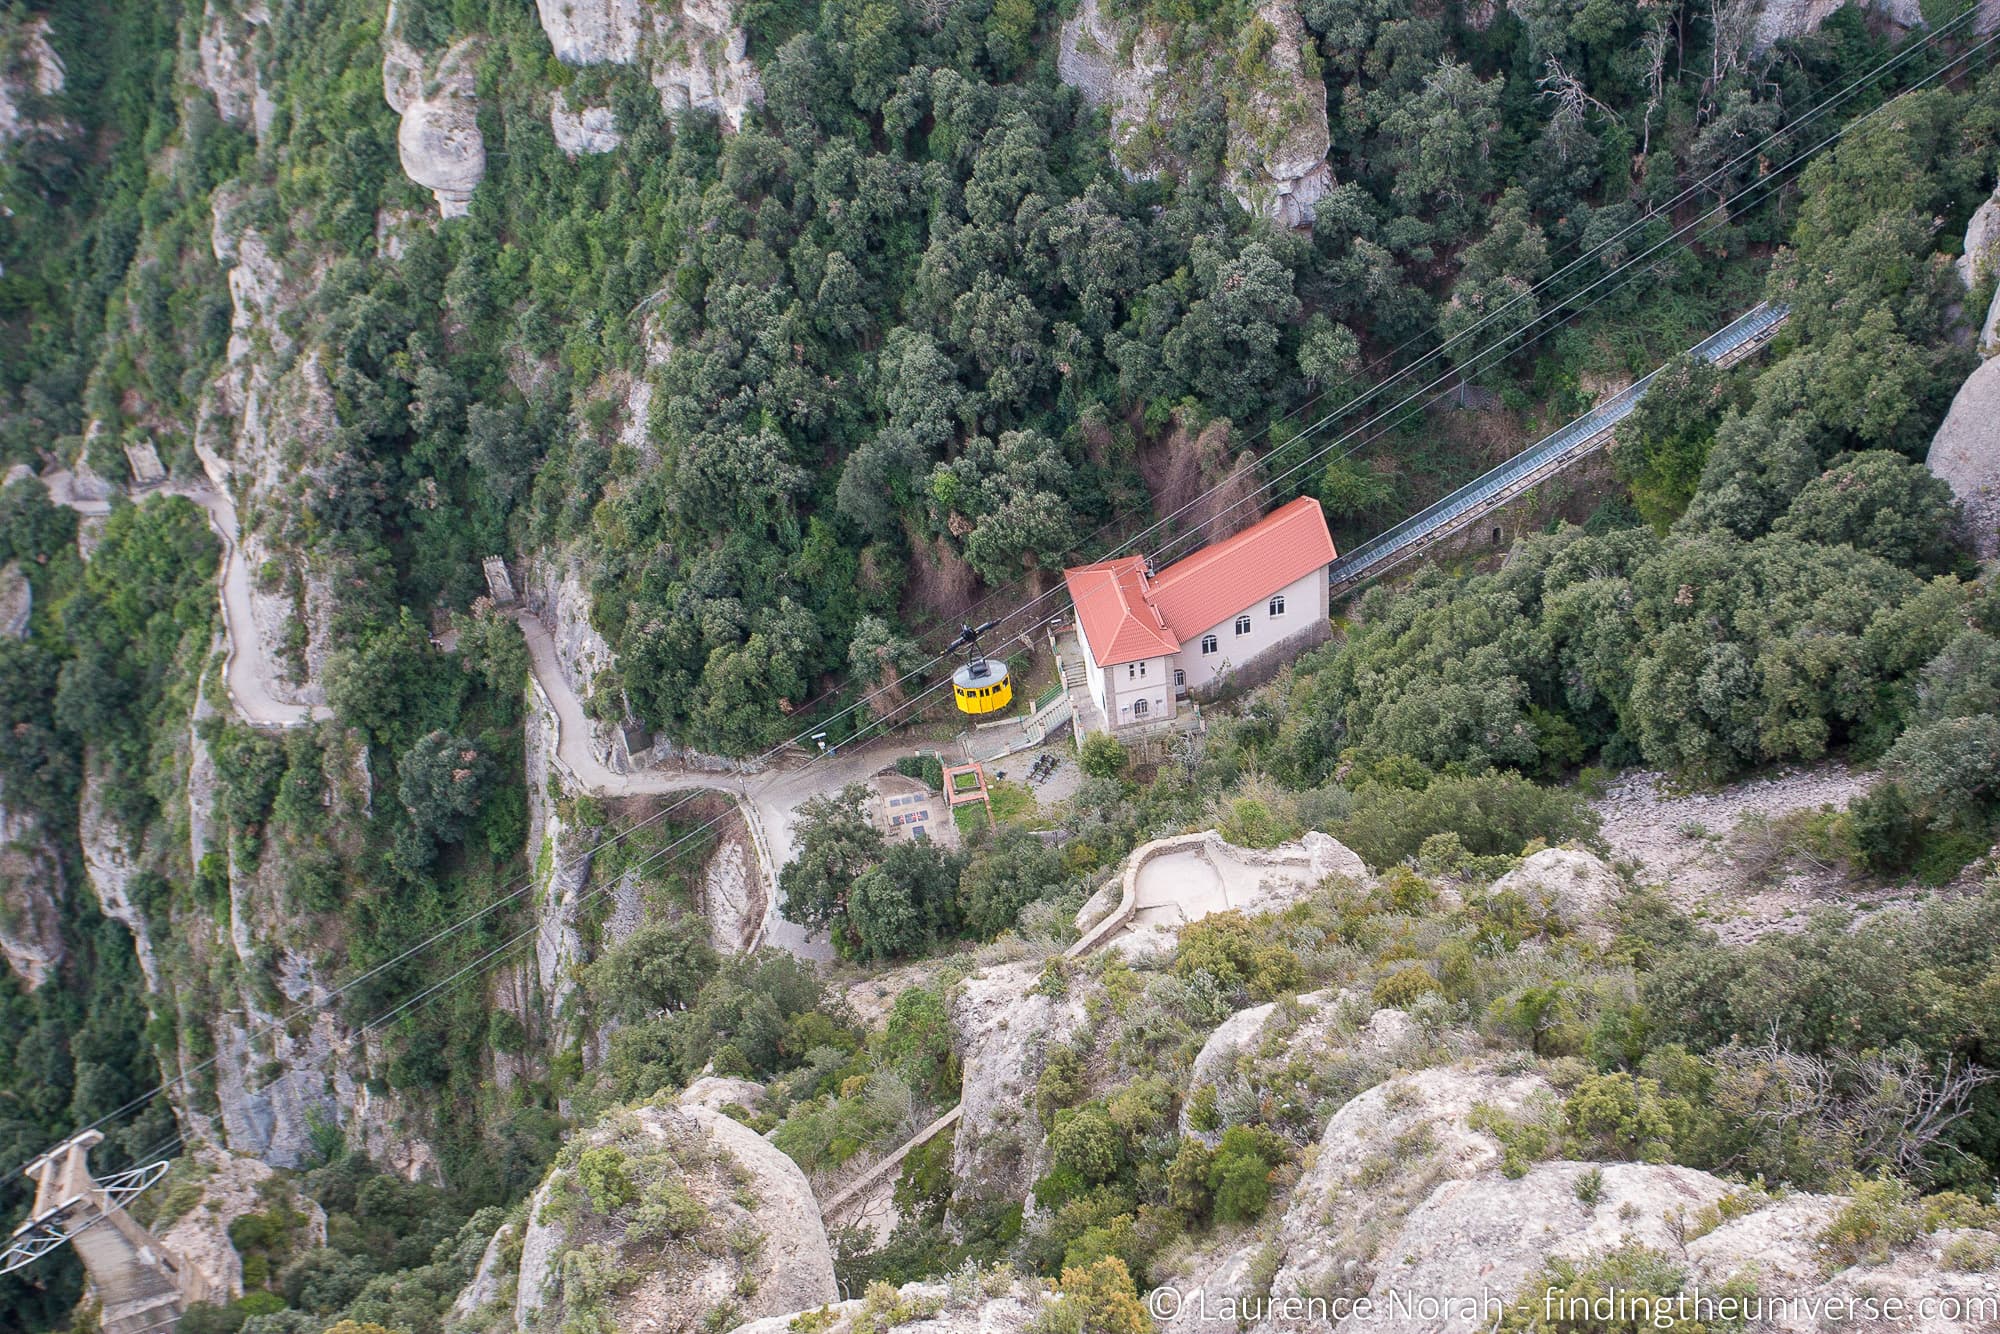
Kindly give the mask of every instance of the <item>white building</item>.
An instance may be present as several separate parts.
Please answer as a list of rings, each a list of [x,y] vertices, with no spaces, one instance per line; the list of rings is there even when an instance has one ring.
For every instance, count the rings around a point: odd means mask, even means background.
[[[1336,553],[1318,500],[1302,496],[1241,532],[1149,576],[1144,560],[1135,556],[1065,570],[1085,664],[1086,687],[1110,731],[1174,719],[1185,696],[1205,692],[1228,678],[1268,666],[1323,638],[1329,622],[1327,567]]]

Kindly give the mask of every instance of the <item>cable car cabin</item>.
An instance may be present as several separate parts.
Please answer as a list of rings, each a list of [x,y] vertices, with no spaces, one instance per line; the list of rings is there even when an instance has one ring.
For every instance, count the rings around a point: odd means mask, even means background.
[[[985,659],[976,659],[957,668],[953,675],[953,686],[956,705],[961,712],[971,715],[984,715],[1000,711],[1011,705],[1012,693],[1008,670],[1004,663]]]

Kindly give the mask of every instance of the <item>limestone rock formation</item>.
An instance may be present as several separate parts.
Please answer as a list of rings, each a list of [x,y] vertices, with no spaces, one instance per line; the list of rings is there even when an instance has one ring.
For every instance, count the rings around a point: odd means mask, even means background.
[[[609,1329],[729,1328],[745,1320],[820,1307],[836,1299],[832,1259],[818,1208],[804,1176],[792,1161],[750,1129],[703,1105],[653,1104],[617,1113],[571,1140],[531,1201],[519,1243],[511,1327],[524,1334],[560,1329],[594,1316]],[[473,1286],[496,1302],[506,1289],[505,1258],[513,1243],[496,1235]]]
[[[1467,1123],[1481,1107],[1518,1119],[1552,1115],[1555,1109],[1553,1089],[1535,1074],[1505,1074],[1489,1067],[1428,1069],[1372,1087],[1347,1103],[1330,1120],[1313,1163],[1294,1189],[1275,1238],[1283,1256],[1270,1291],[1360,1293],[1372,1287],[1378,1273],[1396,1270],[1403,1254],[1393,1243],[1403,1219],[1440,1184],[1498,1171],[1503,1153],[1496,1137]]]
[[[48,101],[62,92],[66,85],[66,67],[49,40],[49,24],[38,17],[26,20],[10,33],[0,28],[0,55],[6,55],[11,45],[11,62],[0,64],[0,146],[39,133],[61,138],[75,131],[73,126],[57,114]]]
[[[1212,1089],[1214,1110],[1223,1125],[1250,1120],[1281,1086],[1283,1098],[1311,1103],[1312,1090],[1292,1087],[1300,1072],[1309,1072],[1311,1084],[1342,1100],[1399,1069],[1424,1064],[1463,1045],[1457,1034],[1430,1042],[1421,1024],[1402,1009],[1375,1009],[1361,992],[1328,989],[1238,1011],[1211,1033],[1192,1065],[1181,1115],[1181,1131],[1214,1143],[1219,1133],[1201,1133],[1192,1121],[1196,1100],[1208,1101],[1203,1089]]]
[[[2000,279],[2000,187],[1975,211],[1968,223],[1961,256],[1957,263],[1958,275],[1970,291],[1989,278]],[[1975,344],[1983,355],[2000,353],[2000,287],[1996,287],[1987,307]]]
[[[729,131],[739,130],[750,108],[763,104],[761,77],[747,55],[747,37],[737,20],[732,0],[687,0],[655,6],[635,0],[536,0],[542,26],[558,59],[572,65],[602,64],[643,65],[668,114],[691,110],[717,115]],[[572,149],[565,143],[566,151],[609,151],[603,148]],[[566,131],[557,127],[558,142]]]
[[[1493,883],[1489,892],[1520,895],[1538,915],[1604,943],[1610,939],[1609,910],[1622,891],[1617,874],[1596,855],[1574,848],[1549,848],[1530,855],[1519,867]]]
[[[808,1327],[820,1334],[864,1334],[889,1328],[924,1334],[1026,1334],[1052,1297],[1044,1285],[1005,1271],[991,1271],[983,1275],[961,1273],[944,1282],[915,1282],[896,1289],[893,1304],[877,1297],[839,1302],[809,1311],[767,1317],[738,1326],[731,1334],[791,1334]]]
[[[1847,0],[1763,0],[1750,35],[1751,49],[1761,53],[1780,40],[1800,38],[1815,32],[1826,19],[1843,7]],[[1919,0],[1861,0],[1876,22],[1907,32],[1927,26]],[[1973,34],[1986,35],[2000,27],[2000,0],[1979,0],[1972,28]]]
[[[1033,1110],[1033,1093],[1052,1049],[1082,1030],[1087,1022],[1079,988],[1056,998],[1034,988],[1044,966],[1040,960],[1025,960],[985,969],[962,982],[953,1000],[953,1026],[961,1042],[963,1115],[954,1148],[953,1171],[958,1178],[1000,1198],[1020,1200],[1038,1174],[1036,1160],[1044,1135]]]
[[[477,43],[471,38],[455,42],[431,69],[404,44],[385,38],[384,87],[386,100],[402,117],[396,142],[406,176],[433,193],[443,219],[467,214],[472,194],[486,173],[485,143],[478,125],[474,84]]]
[[[1294,2],[1266,0],[1240,41],[1262,52],[1254,61],[1239,61],[1240,47],[1206,53],[1212,75],[1226,63],[1255,67],[1251,75],[1193,80],[1185,69],[1170,70],[1168,32],[1157,23],[1132,30],[1106,13],[1099,0],[1084,0],[1059,33],[1058,73],[1090,102],[1108,110],[1115,156],[1130,177],[1155,177],[1179,169],[1164,145],[1177,118],[1198,114],[1192,96],[1203,85],[1223,88],[1229,101],[1225,177],[1228,188],[1247,211],[1290,228],[1311,224],[1317,204],[1335,185],[1327,156],[1331,143],[1324,83],[1304,62],[1311,42]]]
[[[252,127],[260,138],[268,129],[275,112],[275,102],[258,75],[255,48],[257,30],[270,25],[270,14],[263,0],[254,0],[234,10],[225,0],[207,0],[197,38],[195,74],[198,82],[214,99],[219,117],[232,125]]]
[[[560,61],[575,65],[606,63],[628,64],[636,59],[640,41],[645,32],[646,10],[639,0],[536,0],[540,21]]]
[[[0,956],[26,989],[38,987],[64,961],[59,904],[65,892],[60,856],[33,814],[0,804]]]
[[[182,1156],[162,1190],[169,1207],[175,1210],[171,1220],[157,1223],[155,1232],[163,1246],[183,1263],[200,1272],[213,1289],[234,1298],[243,1292],[242,1259],[229,1237],[230,1224],[242,1217],[271,1210],[275,1173],[262,1161],[201,1143]],[[325,1211],[314,1201],[294,1195],[288,1187],[278,1186],[286,1206],[302,1218],[301,1234],[296,1239],[301,1249],[326,1244]]]
[[[1982,560],[2000,555],[2000,424],[2000,357],[1984,361],[1961,387],[1946,418],[1933,438],[1926,461],[1931,472],[1949,485],[1962,506],[1969,544]]]
[[[615,113],[607,106],[587,106],[573,111],[560,91],[551,100],[551,128],[558,147],[571,157],[581,154],[594,154],[614,151],[622,142],[622,136],[617,127]]]

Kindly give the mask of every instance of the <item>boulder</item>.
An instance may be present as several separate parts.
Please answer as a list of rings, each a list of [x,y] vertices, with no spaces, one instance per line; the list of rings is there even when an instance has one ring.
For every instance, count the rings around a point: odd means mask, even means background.
[[[1604,944],[1610,937],[1609,913],[1623,890],[1617,875],[1606,863],[1589,852],[1571,848],[1549,848],[1530,855],[1521,865],[1492,884],[1489,893],[1513,893],[1522,897],[1537,914]]]
[[[2000,424],[2000,357],[1984,361],[1961,387],[1930,446],[1926,462],[1931,472],[1949,485],[1962,506],[1969,545],[1983,561],[2000,555]]]
[[[570,1141],[531,1201],[520,1245],[513,1326],[523,1334],[542,1334],[588,1322],[616,1329],[728,1328],[747,1319],[819,1307],[836,1299],[831,1253],[818,1208],[805,1177],[790,1159],[747,1127],[704,1106],[655,1104],[616,1113]],[[488,1276],[487,1292],[504,1290],[504,1274]]]
[[[466,215],[472,194],[485,175],[485,148],[477,117],[471,40],[453,44],[424,93],[407,101],[397,135],[399,155],[407,177],[432,192],[443,219]]]

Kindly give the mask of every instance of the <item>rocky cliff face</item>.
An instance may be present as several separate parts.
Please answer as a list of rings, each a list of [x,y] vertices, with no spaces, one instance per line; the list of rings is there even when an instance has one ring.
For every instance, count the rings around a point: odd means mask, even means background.
[[[74,127],[57,114],[48,101],[65,90],[67,73],[63,62],[50,41],[47,21],[32,17],[10,29],[0,26],[0,146],[37,134],[62,137],[74,132]]]
[[[0,956],[26,989],[36,988],[64,961],[60,904],[66,892],[60,857],[35,816],[0,805]]]
[[[1995,424],[2000,422],[2000,357],[1985,360],[1961,387],[1946,418],[1933,439],[1926,460],[1930,471],[1948,484],[1963,507],[1968,541],[1982,560],[2000,555],[2000,431]]]
[[[1758,10],[1751,37],[1752,49],[1761,53],[1779,40],[1805,36],[1816,31],[1825,20],[1844,6],[1847,0],[1764,0]],[[1927,26],[1919,0],[1862,0],[1875,22],[1906,32]],[[2000,26],[2000,0],[1979,0],[1970,32],[1985,36]]]
[[[1007,1200],[1021,1200],[1042,1168],[1043,1133],[1033,1110],[1034,1092],[1051,1050],[1083,1030],[1087,1022],[1082,997],[1074,991],[1056,998],[1034,989],[1043,967],[1040,960],[1027,960],[985,969],[962,982],[953,1000],[952,1019],[961,1047],[963,1116],[954,1142],[953,1173],[980,1193]]]
[[[1967,290],[1977,290],[1985,281],[2000,279],[2000,188],[1980,206],[1969,221],[1957,270]],[[1996,288],[1989,300],[1977,334],[1976,345],[1984,355],[2000,354],[2000,283],[1996,283]]]
[[[819,1307],[836,1299],[831,1252],[811,1190],[797,1165],[749,1128],[702,1104],[683,1100],[619,1112],[572,1139],[531,1201],[518,1242],[504,1229],[489,1247],[473,1285],[455,1308],[463,1328],[512,1329],[527,1334],[570,1328],[662,1329],[729,1328],[742,1321]],[[511,1277],[513,1309],[501,1305]]]
[[[215,100],[218,116],[232,125],[251,128],[260,139],[268,131],[276,104],[261,78],[256,48],[260,31],[268,28],[271,16],[263,0],[253,0],[235,9],[224,0],[210,0],[205,4],[196,47],[196,80]]]
[[[691,110],[718,115],[728,130],[739,130],[749,109],[762,103],[763,91],[758,72],[746,55],[747,41],[730,0],[681,0],[656,6],[635,0],[536,0],[540,20],[557,58],[570,65],[643,65],[668,114]],[[580,108],[573,114],[566,107],[561,114],[598,115],[610,130],[608,108]],[[567,151],[607,151],[601,148],[571,149]]]
[[[1177,119],[1201,113],[1195,99],[1203,89],[1220,88],[1227,93],[1228,127],[1225,172],[1227,187],[1247,211],[1287,227],[1310,225],[1317,203],[1333,188],[1325,88],[1316,67],[1308,67],[1311,40],[1293,2],[1270,0],[1259,9],[1251,30],[1239,39],[1261,51],[1249,78],[1214,78],[1223,62],[1236,62],[1241,48],[1206,53],[1211,78],[1191,79],[1186,68],[1169,69],[1169,34],[1156,24],[1131,27],[1105,13],[1099,0],[1085,0],[1060,31],[1059,76],[1108,113],[1115,153],[1123,170],[1133,177],[1153,177],[1179,170],[1165,144]]]
[[[233,1297],[243,1292],[242,1258],[229,1237],[229,1225],[238,1218],[271,1208],[267,1193],[277,1189],[286,1204],[304,1219],[299,1242],[310,1247],[325,1244],[327,1222],[321,1206],[276,1183],[273,1169],[256,1159],[227,1152],[209,1144],[199,1144],[186,1151],[161,1189],[176,1211],[170,1219],[156,1222],[155,1232],[164,1248],[180,1262],[202,1274],[212,1290]]]

